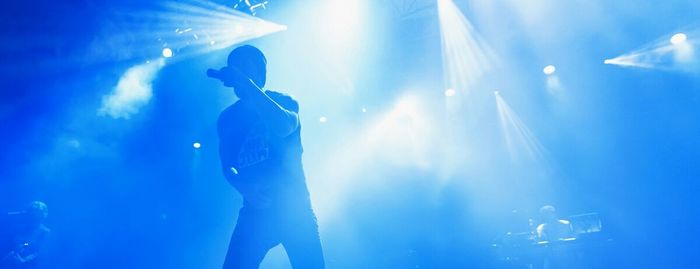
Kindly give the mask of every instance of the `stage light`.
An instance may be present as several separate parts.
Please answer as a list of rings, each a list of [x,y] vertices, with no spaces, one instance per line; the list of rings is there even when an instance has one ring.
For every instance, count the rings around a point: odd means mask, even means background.
[[[238,34],[242,34],[244,31],[244,27],[240,25],[236,25],[234,29],[235,29],[235,33]]]
[[[499,95],[499,91],[494,91],[494,95],[498,96]]]
[[[259,10],[263,10],[267,8],[269,1],[253,0],[236,0],[237,3],[233,5],[233,8],[239,11],[250,15],[255,16]]]
[[[456,90],[451,88],[445,90],[444,95],[447,97],[451,97],[455,95],[456,94]]]
[[[670,40],[671,44],[676,45],[682,44],[683,43],[687,41],[687,35],[683,33],[677,33],[672,36]]]
[[[551,75],[555,73],[556,69],[557,68],[553,65],[550,65],[546,66],[543,70],[544,74],[549,75]]]
[[[166,58],[169,58],[173,56],[173,51],[169,48],[164,48],[162,51],[162,56]]]
[[[326,123],[328,119],[326,118],[328,117],[323,116],[319,118],[319,122],[322,123]]]
[[[490,48],[481,38],[471,23],[452,0],[440,0],[437,5],[442,49],[443,69],[446,88],[451,88],[459,91],[460,95],[468,95],[473,86],[481,79],[484,74],[492,68],[495,56]]]
[[[193,148],[198,149],[202,148],[201,147],[201,144],[198,142],[194,142],[193,144]]]
[[[193,1],[163,1],[161,10],[146,14],[140,14],[133,19],[154,19],[158,21],[158,28],[152,31],[137,32],[133,34],[139,43],[145,43],[154,36],[158,36],[158,42],[164,58],[172,57],[176,51],[179,57],[206,53],[216,50],[227,49],[236,44],[277,32],[286,30],[285,26],[273,23],[241,12],[229,6],[224,6],[208,0],[195,0]],[[233,1],[241,5],[247,5],[247,10],[263,8],[268,1]]]
[[[367,109],[363,107],[361,110],[364,114],[365,113],[367,112]]]
[[[693,42],[685,33],[678,32],[669,37],[665,36],[636,50],[623,54],[614,58],[605,60],[604,64],[618,65],[616,66],[656,69],[680,71],[693,71],[698,69],[693,65],[697,58]],[[692,30],[693,34],[698,30]]]

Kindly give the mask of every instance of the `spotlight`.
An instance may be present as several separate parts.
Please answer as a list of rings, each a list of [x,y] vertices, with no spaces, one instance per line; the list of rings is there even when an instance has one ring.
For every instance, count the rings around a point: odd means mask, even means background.
[[[368,110],[364,107],[360,110],[364,113],[368,112],[366,111]]]
[[[448,88],[450,89],[445,90],[444,95],[447,97],[451,97],[455,95],[456,94],[456,90],[452,88]]]
[[[555,73],[556,69],[557,68],[553,65],[550,65],[546,66],[543,70],[544,74],[549,75],[551,75]]]
[[[244,31],[244,27],[240,25],[236,25],[234,29],[235,33],[238,34],[242,34]]]
[[[499,91],[494,91],[494,95],[498,96],[499,95]]]
[[[324,116],[323,116],[319,118],[319,122],[321,123],[325,123],[327,122],[327,118]]]
[[[674,35],[673,35],[670,40],[671,44],[676,45],[682,44],[683,43],[687,41],[687,35],[683,33],[678,33]]]
[[[201,144],[199,142],[195,142],[194,141],[193,146],[195,149],[199,149],[201,148]]]
[[[162,51],[162,56],[166,58],[169,58],[173,56],[173,51],[169,48],[164,48]]]
[[[260,0],[237,0],[235,4],[234,3],[233,8],[239,11],[250,15],[255,16],[257,12],[261,9],[265,10],[267,6],[269,2],[270,1]]]

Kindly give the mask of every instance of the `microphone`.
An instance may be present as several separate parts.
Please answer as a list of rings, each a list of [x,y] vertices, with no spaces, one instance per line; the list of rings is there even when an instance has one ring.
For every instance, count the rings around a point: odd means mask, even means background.
[[[207,76],[213,78],[220,79],[220,81],[223,77],[223,75],[221,71],[216,69],[211,69],[211,68],[207,70]]]
[[[22,215],[27,213],[26,209],[21,211],[15,211],[7,212],[8,217],[9,216],[18,215]]]
[[[244,81],[244,83],[250,83],[254,86],[259,89],[260,87],[250,78],[238,69],[234,67],[224,67],[220,69],[215,69],[209,68],[207,71],[207,76],[213,78],[218,79],[225,82],[225,79],[230,80],[232,79],[238,81]]]

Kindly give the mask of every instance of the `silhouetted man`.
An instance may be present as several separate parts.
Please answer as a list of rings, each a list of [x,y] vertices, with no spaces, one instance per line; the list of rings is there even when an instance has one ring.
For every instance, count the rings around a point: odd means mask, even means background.
[[[34,266],[39,254],[40,250],[47,239],[50,230],[42,224],[48,215],[48,209],[45,203],[38,201],[33,201],[23,211],[8,212],[0,222],[0,253],[3,253],[0,257],[0,268],[6,269],[17,268],[30,268]]]
[[[550,205],[546,205],[540,208],[540,214],[543,222],[537,227],[538,241],[548,241],[551,245],[543,259],[542,268],[545,269],[572,268],[577,268],[572,265],[581,264],[576,261],[576,252],[566,246],[557,244],[573,238],[574,234],[570,222],[559,218],[554,207]]]
[[[224,265],[224,269],[241,268],[257,268],[269,250],[279,244],[283,244],[293,268],[300,269],[325,268],[316,219],[311,205],[302,165],[302,150],[298,104],[292,97],[276,92],[262,89],[266,81],[266,59],[262,52],[253,46],[246,45],[235,48],[228,56],[228,65],[218,70],[209,70],[208,75],[219,79],[228,87],[232,87],[239,100],[222,112],[218,119],[219,152],[224,175],[243,197],[244,201],[230,243]]]
[[[552,241],[564,239],[573,237],[573,231],[571,225],[569,221],[558,218],[555,207],[550,205],[546,205],[540,208],[540,214],[542,218],[542,222],[537,228],[537,233],[539,240],[546,241]]]

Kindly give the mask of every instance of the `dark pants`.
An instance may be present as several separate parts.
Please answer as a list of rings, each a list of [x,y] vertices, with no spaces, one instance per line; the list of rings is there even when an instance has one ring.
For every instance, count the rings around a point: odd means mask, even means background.
[[[296,269],[324,269],[323,255],[315,216],[310,207],[276,209],[255,209],[245,205],[240,211],[237,223],[232,236],[223,269],[257,269],[268,251],[277,245],[282,244],[288,255],[292,267]]]

